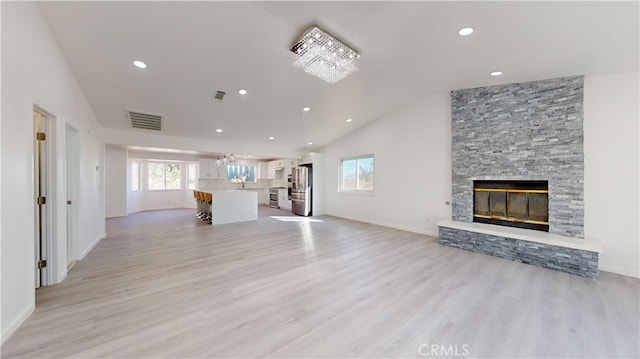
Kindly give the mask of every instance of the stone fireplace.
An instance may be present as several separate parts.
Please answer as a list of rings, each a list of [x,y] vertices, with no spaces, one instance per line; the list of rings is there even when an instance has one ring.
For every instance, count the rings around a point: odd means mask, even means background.
[[[474,181],[519,181],[546,180],[548,185],[548,232],[564,236],[583,238],[584,205],[583,200],[584,166],[583,143],[583,76],[451,91],[452,112],[452,219],[456,221],[474,222]]]
[[[598,243],[584,239],[584,211],[583,194],[584,172],[583,137],[583,76],[577,76],[537,81],[451,91],[452,121],[452,220],[439,223],[440,243],[443,244],[588,277],[596,277],[598,272],[598,257],[601,247]]]

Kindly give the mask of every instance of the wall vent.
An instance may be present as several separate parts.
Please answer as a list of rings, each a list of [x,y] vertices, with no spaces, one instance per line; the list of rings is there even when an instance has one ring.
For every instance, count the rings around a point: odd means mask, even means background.
[[[218,100],[223,100],[224,96],[225,96],[226,92],[218,90],[217,91],[214,97],[214,98]]]
[[[162,127],[162,116],[142,113],[128,110],[127,111],[130,122],[131,127],[134,128],[149,130],[161,131]]]

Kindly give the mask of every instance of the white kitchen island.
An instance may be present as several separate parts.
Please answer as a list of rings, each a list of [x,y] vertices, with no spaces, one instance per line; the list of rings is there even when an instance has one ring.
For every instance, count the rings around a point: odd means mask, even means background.
[[[213,198],[212,203],[212,215],[213,219],[212,224],[217,225],[257,220],[258,214],[258,195],[256,191],[233,190],[199,190],[203,192],[211,193]]]

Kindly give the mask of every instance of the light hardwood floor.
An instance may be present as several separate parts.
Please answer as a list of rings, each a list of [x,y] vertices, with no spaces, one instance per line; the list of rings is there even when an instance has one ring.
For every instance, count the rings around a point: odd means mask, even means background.
[[[2,347],[2,357],[152,358],[167,357],[419,357],[418,348],[423,344],[455,349],[462,355],[466,344],[471,357],[639,357],[639,280],[603,272],[598,280],[591,280],[439,245],[436,238],[327,216],[314,217],[322,222],[280,221],[269,216],[291,216],[282,211],[261,207],[259,221],[211,227],[196,220],[192,210],[153,211],[107,220],[107,235],[84,260],[77,263],[63,283],[37,290],[36,311]]]

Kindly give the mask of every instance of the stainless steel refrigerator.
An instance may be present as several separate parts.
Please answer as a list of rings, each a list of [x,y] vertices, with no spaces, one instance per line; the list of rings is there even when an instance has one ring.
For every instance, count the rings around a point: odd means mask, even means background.
[[[292,212],[297,215],[306,216],[310,216],[312,211],[311,212],[312,205],[311,201],[312,195],[312,171],[311,167],[294,167],[292,170],[292,174],[291,178],[292,182]]]

